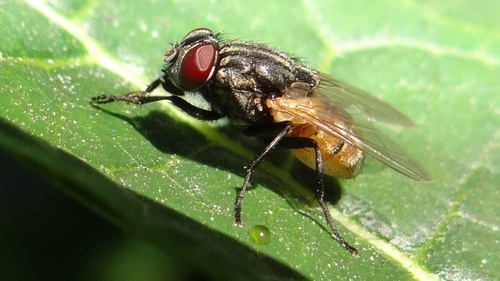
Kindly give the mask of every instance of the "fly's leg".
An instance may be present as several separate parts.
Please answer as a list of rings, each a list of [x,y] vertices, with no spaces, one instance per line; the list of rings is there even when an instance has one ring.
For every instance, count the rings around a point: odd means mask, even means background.
[[[280,146],[285,147],[289,149],[294,149],[310,147],[314,148],[315,153],[316,171],[317,180],[316,197],[321,208],[324,214],[324,216],[332,232],[331,236],[340,243],[342,247],[349,251],[353,256],[359,256],[359,251],[348,243],[339,232],[336,226],[329,210],[324,200],[324,192],[323,169],[323,161],[322,157],[321,152],[317,144],[314,140],[306,138],[298,138],[287,138],[283,140],[280,144]]]
[[[237,197],[234,209],[234,223],[239,226],[242,224],[241,220],[242,206],[245,194],[248,187],[250,178],[257,165],[263,158],[266,154],[270,152],[273,148],[277,146],[279,142],[283,139],[290,130],[292,125],[287,122],[275,124],[277,126],[273,126],[272,131],[277,130],[275,129],[284,126],[279,132],[268,144],[250,163],[249,165],[245,167],[246,175],[242,186]]]
[[[133,103],[139,105],[147,103],[162,100],[166,97],[154,96],[147,96],[160,85],[165,82],[164,77],[159,77],[148,85],[144,91],[138,91],[129,93],[122,96],[108,95],[104,95],[98,96],[91,98],[91,104],[93,105],[109,103],[119,101],[123,101]]]
[[[138,91],[129,93],[122,96],[108,95],[103,95],[91,98],[91,104],[95,106],[99,104],[112,103],[112,102],[123,101],[139,105],[164,100],[169,100],[174,105],[189,115],[200,120],[213,121],[225,116],[217,112],[196,107],[177,95],[182,94],[178,89],[173,87],[170,82],[165,80],[162,76],[155,80],[143,91]],[[150,96],[149,94],[160,85],[174,93],[176,95],[164,96]]]
[[[324,200],[324,193],[323,170],[323,162],[320,150],[316,144],[314,147],[316,155],[316,162],[317,184],[316,195],[318,202],[320,205],[324,214],[326,220],[332,231],[332,237],[340,243],[342,247],[349,251],[353,256],[359,256],[359,251],[348,243],[339,232],[334,222],[330,212]]]

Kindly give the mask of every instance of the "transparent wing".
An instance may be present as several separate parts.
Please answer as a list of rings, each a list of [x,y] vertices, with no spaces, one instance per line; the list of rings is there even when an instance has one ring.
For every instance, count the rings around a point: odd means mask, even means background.
[[[403,127],[414,127],[414,123],[406,116],[393,107],[362,90],[354,86],[335,79],[324,74],[320,75],[321,81],[319,88],[320,94],[324,95],[336,106],[345,110],[351,114],[360,115],[370,121],[375,121]]]
[[[373,120],[401,126],[409,126],[413,124],[410,119],[392,107],[360,90],[343,83],[333,80],[329,80],[314,91],[312,95],[305,98],[289,97],[285,92],[285,95],[272,101],[272,108],[301,121],[312,124],[317,128],[336,137],[354,146],[393,169],[413,179],[421,181],[431,181],[432,179],[429,173],[417,160],[408,154],[396,143],[388,138],[373,125]]]

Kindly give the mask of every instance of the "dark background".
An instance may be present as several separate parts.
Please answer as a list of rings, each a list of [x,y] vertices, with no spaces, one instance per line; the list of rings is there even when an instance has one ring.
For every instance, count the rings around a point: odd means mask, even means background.
[[[140,239],[125,232],[111,224],[51,186],[41,175],[35,174],[3,151],[0,151],[0,280],[204,280],[202,276],[190,270],[189,266],[178,263]]]

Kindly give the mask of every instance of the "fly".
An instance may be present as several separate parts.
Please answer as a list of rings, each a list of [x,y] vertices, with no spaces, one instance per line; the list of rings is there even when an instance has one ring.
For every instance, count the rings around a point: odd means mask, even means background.
[[[104,95],[92,98],[93,105],[122,101],[140,105],[161,100],[167,100],[192,117],[203,120],[212,121],[227,117],[234,124],[243,125],[243,133],[264,140],[265,146],[245,168],[246,175],[234,205],[234,224],[241,225],[242,205],[251,176],[259,162],[275,147],[289,148],[299,160],[316,171],[316,197],[332,232],[331,236],[353,255],[359,255],[358,250],[347,242],[338,231],[324,199],[323,174],[341,178],[353,178],[360,167],[365,153],[400,173],[417,181],[431,181],[431,176],[418,161],[373,126],[376,121],[404,127],[414,126],[412,121],[393,107],[359,89],[313,70],[287,54],[267,45],[237,40],[231,41],[220,41],[220,34],[203,27],[192,31],[165,53],[162,75],[149,84],[145,90],[128,93],[122,96]],[[208,110],[194,106],[182,97],[188,92],[194,92],[202,96],[211,106]],[[157,96],[149,95],[160,85],[171,95]]]

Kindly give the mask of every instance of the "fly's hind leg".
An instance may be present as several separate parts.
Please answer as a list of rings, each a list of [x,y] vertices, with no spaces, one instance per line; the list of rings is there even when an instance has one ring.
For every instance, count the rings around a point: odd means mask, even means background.
[[[324,192],[323,169],[323,161],[321,153],[317,143],[313,139],[296,137],[294,138],[285,138],[280,142],[280,146],[290,149],[313,148],[315,152],[316,172],[317,180],[316,197],[321,208],[324,214],[326,220],[332,232],[331,236],[340,243],[342,247],[349,251],[353,256],[359,256],[359,251],[348,243],[339,232],[336,226],[329,210],[324,200]]]

